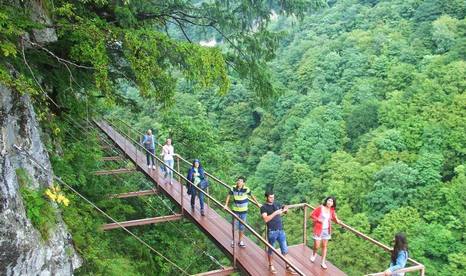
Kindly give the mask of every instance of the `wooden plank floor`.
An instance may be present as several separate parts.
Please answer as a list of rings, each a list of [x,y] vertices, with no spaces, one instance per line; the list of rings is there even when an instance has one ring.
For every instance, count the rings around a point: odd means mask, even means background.
[[[184,215],[189,218],[218,245],[220,249],[226,253],[232,259],[231,236],[231,223],[225,219],[207,205],[205,206],[206,216],[201,216],[199,211],[198,199],[194,210],[191,210],[190,203],[190,197],[186,192],[186,188],[181,195],[181,186],[175,179],[171,185],[162,177],[158,170],[150,169],[147,167],[145,153],[140,151],[109,125],[104,121],[96,121],[96,123],[109,138],[136,164],[140,171],[144,173],[155,182],[159,185],[161,193],[163,192],[180,205],[182,197],[184,204]],[[268,275],[274,275],[268,272],[268,265],[266,253],[262,244],[258,245],[246,237],[245,240],[246,248],[242,248],[236,247],[237,253],[237,263],[244,274],[261,276]],[[319,257],[314,264],[309,261],[310,249],[303,245],[297,245],[291,246],[289,256],[291,261],[306,275],[333,275],[337,276],[346,274],[328,262],[327,261],[328,269],[324,270],[320,268]],[[273,256],[273,263],[278,272],[276,275],[286,275],[285,267],[285,263],[275,256]]]

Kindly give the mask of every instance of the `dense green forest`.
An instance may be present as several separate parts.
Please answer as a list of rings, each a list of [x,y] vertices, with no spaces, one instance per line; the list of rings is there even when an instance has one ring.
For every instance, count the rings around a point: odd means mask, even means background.
[[[155,1],[158,5],[142,1],[44,1],[57,25],[59,40],[48,47],[54,56],[38,47],[26,48],[16,40],[23,32],[39,26],[27,19],[27,15],[5,4],[0,13],[0,81],[22,93],[31,93],[41,123],[50,140],[46,141],[56,175],[61,177],[114,217],[122,220],[169,214],[178,207],[162,196],[116,201],[107,195],[151,186],[142,175],[97,178],[91,173],[107,165],[97,161],[108,153],[101,148],[106,139],[85,122],[85,118],[102,115],[124,119],[141,131],[153,128],[159,141],[172,136],[176,150],[184,157],[201,159],[206,169],[231,184],[237,175],[244,175],[259,200],[266,189],[273,189],[279,202],[287,203],[309,202],[316,206],[326,195],[336,195],[339,216],[344,222],[389,245],[395,232],[407,233],[411,257],[426,265],[427,275],[463,275],[466,268],[466,60],[466,3],[462,0],[374,0],[310,1],[222,1]],[[75,246],[86,262],[77,275],[174,275],[180,273],[164,260],[143,247],[123,231],[101,232],[96,230],[106,220],[84,202],[68,191],[70,206],[61,208],[64,219],[71,231]],[[194,224],[182,221],[134,229],[136,234],[191,273],[215,269],[230,262]],[[390,257],[380,249],[337,226],[329,247],[329,260],[351,276],[381,271],[387,267]],[[292,214],[284,222],[291,243],[298,243],[303,218]],[[217,47],[202,47],[192,41],[209,40],[213,37],[220,43]],[[57,56],[94,68],[81,68],[57,60]],[[257,213],[249,221],[260,232],[263,228]],[[222,200],[227,191],[217,188],[211,192]],[[34,81],[34,74],[43,76],[42,87]],[[133,165],[122,162],[113,164],[114,168]],[[276,10],[279,17],[269,17],[270,9]],[[32,69],[23,60],[25,53]]]

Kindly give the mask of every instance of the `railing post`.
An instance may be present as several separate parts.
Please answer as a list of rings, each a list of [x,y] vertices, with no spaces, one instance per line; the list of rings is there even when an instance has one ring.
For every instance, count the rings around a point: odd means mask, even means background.
[[[177,170],[179,174],[178,175],[178,182],[181,183],[180,168],[180,164],[179,159],[180,159],[178,155],[176,155],[177,165]],[[172,173],[173,175],[173,172]]]
[[[264,237],[265,238],[263,239],[268,241],[268,228],[266,223],[265,228]],[[267,253],[268,247],[265,243],[265,250]]]
[[[425,274],[425,268],[424,265],[420,271],[420,276],[424,276]]]
[[[303,243],[306,247],[307,245],[307,207],[308,206],[304,205],[304,209],[303,214],[304,212],[303,229]]]
[[[210,199],[211,198],[207,197],[207,205],[211,206],[210,205]],[[211,195],[210,194],[209,189],[209,186],[207,186],[207,194]]]
[[[233,267],[236,268],[236,250],[235,233],[235,218],[233,214],[232,217],[232,234],[233,250],[232,248],[233,254]]]
[[[181,208],[181,215],[185,214],[184,213],[184,200],[183,202],[184,196],[184,186],[181,182],[180,180],[179,183],[181,185],[180,194],[181,200],[180,198]]]

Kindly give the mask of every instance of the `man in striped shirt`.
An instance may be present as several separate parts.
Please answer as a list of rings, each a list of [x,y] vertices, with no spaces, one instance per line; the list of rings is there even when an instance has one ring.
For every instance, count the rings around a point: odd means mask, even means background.
[[[232,211],[242,220],[246,223],[247,213],[248,209],[249,197],[257,204],[259,205],[258,201],[252,194],[250,189],[245,186],[245,178],[241,176],[237,178],[236,185],[232,187],[226,199],[225,208],[228,208],[229,204],[230,197],[233,196],[233,202]],[[239,239],[238,245],[243,248],[245,247],[243,240],[245,226],[237,220],[237,224],[236,228],[238,229]],[[232,248],[234,245],[233,240],[232,242]]]

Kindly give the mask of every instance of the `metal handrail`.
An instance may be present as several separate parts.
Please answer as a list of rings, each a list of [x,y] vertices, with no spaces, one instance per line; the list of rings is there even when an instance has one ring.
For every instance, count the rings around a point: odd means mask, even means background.
[[[340,221],[340,226],[345,229],[351,232],[357,236],[362,238],[372,243],[386,251],[389,252],[392,250],[390,247],[378,241],[363,233]],[[304,214],[303,233],[303,243],[306,244],[306,240],[307,218],[306,208],[310,208],[313,210],[317,208],[307,203],[299,203],[297,204],[287,205],[288,209],[304,208],[305,210]],[[421,275],[424,275],[425,266],[412,258],[408,258],[408,262],[409,261],[417,266],[414,267],[422,267],[421,271]],[[207,175],[215,180],[224,186],[229,189],[230,187],[226,183],[212,175],[206,172],[206,176]],[[115,118],[120,121],[133,131],[139,134],[144,134],[141,132],[136,130],[124,121],[118,118]],[[191,163],[178,155],[179,158],[186,163],[191,165]],[[254,206],[261,207],[256,204],[252,201],[254,204]],[[160,146],[162,144],[156,143]]]
[[[191,184],[193,188],[197,189],[197,191],[202,193],[216,204],[222,209],[233,217],[232,225],[234,225],[234,220],[238,220],[241,223],[260,241],[269,248],[282,260],[295,271],[299,274],[305,276],[305,274],[297,267],[283,256],[280,252],[276,249],[267,241],[250,226],[246,222],[241,219],[237,215],[214,198],[209,194],[195,185],[190,181],[183,175],[175,170],[170,168],[166,163],[157,156],[153,154],[142,146],[139,142],[135,140],[125,133],[119,133],[120,135],[125,136],[132,142],[136,145],[141,148],[147,153],[153,156],[158,161],[163,164],[186,182]],[[182,187],[183,185],[181,182],[180,184]],[[113,132],[115,132],[112,127]],[[235,249],[235,247],[232,248]]]
[[[222,185],[229,190],[231,189],[231,186],[230,186],[226,183],[217,177],[205,171],[204,173],[210,178]],[[119,118],[113,118],[111,119],[115,119],[119,121],[125,125],[132,131],[139,135],[144,135],[144,133],[135,129],[130,125],[126,122],[122,120]],[[178,158],[185,163],[189,165],[192,163],[182,157],[181,155],[177,154],[177,158]],[[253,201],[251,201],[252,204],[257,207],[260,208],[260,205]],[[162,147],[163,145],[158,142],[157,141],[157,146]],[[114,125],[115,126],[116,125],[112,123],[112,125]]]
[[[393,249],[390,247],[361,232],[346,224],[340,221],[339,225],[343,228],[350,232],[351,232],[357,236],[374,244],[386,251],[389,252]],[[409,259],[407,260],[416,265],[412,267],[409,267],[409,269],[413,268],[415,270],[405,271],[407,272],[420,270],[422,276],[425,272],[425,266],[417,261],[411,258],[407,258]],[[313,210],[317,208],[307,203],[298,203],[300,204],[289,205],[288,207],[289,209],[298,208],[310,208]],[[383,274],[373,274],[375,275],[385,275]],[[306,224],[304,227],[307,228]],[[399,272],[404,272],[402,271],[396,271]]]
[[[402,273],[420,271],[422,276],[424,273],[425,268],[424,265],[417,265],[400,269],[399,269],[393,272],[394,274],[398,274]],[[385,274],[385,272],[379,272],[377,273],[373,273],[365,275],[366,276],[384,276]]]

